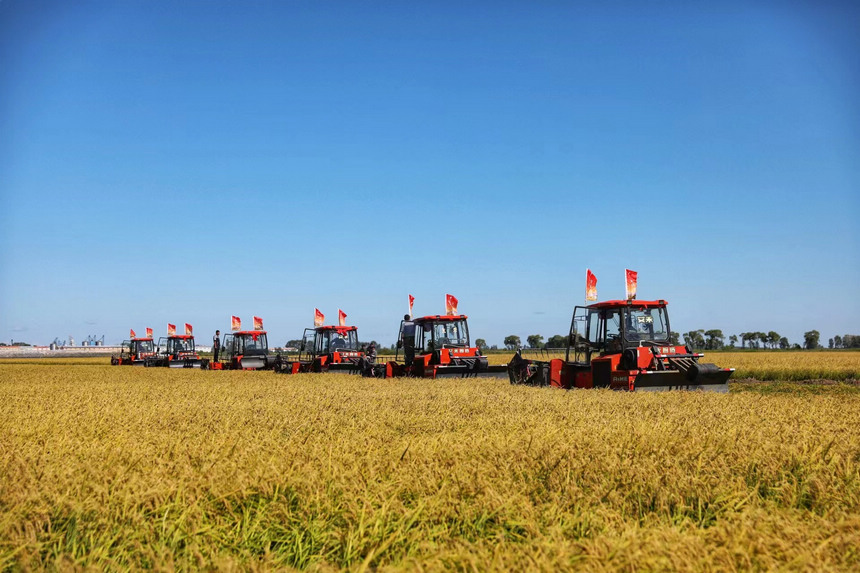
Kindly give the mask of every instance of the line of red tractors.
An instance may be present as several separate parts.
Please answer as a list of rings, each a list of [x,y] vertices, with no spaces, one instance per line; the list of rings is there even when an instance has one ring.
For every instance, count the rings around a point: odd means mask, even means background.
[[[284,374],[340,372],[379,378],[405,377],[428,378],[503,377],[516,384],[565,388],[609,388],[619,390],[651,390],[696,389],[726,392],[732,370],[700,362],[702,356],[691,348],[671,343],[667,303],[663,300],[643,301],[634,299],[606,301],[574,308],[564,359],[530,359],[518,350],[506,365],[490,365],[480,349],[471,344],[467,316],[458,314],[430,315],[400,322],[395,359],[377,362],[374,350],[360,347],[356,326],[321,326],[305,329],[298,353],[283,355],[269,353],[267,334],[265,330],[235,331],[224,336],[217,361],[199,357],[195,349],[193,335],[172,335],[155,342],[152,336],[124,341],[121,354],[111,358],[113,364],[197,368],[213,370],[269,370]]]

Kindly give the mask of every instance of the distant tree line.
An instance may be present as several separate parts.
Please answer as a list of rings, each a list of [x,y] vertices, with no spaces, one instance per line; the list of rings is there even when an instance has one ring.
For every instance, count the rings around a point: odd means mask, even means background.
[[[860,335],[851,335],[847,334],[842,336],[837,335],[828,340],[828,347],[837,349],[848,348],[860,348]]]

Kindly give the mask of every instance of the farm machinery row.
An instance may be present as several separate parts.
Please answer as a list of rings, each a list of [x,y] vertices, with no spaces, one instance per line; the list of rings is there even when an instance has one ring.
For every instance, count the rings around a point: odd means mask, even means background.
[[[360,348],[358,343],[357,328],[353,326],[319,326],[304,331],[299,354],[296,358],[276,356],[274,371],[279,373],[294,374],[305,372],[340,372],[378,378],[404,377],[434,378],[508,377],[506,366],[489,365],[486,357],[481,355],[480,349],[471,345],[467,316],[456,314],[421,316],[413,320],[407,314],[400,325],[397,344],[397,350],[394,360],[377,363],[375,348]]]
[[[206,369],[211,361],[200,357],[195,348],[195,342],[190,325],[186,325],[186,334],[177,336],[174,325],[168,325],[168,336],[159,338],[157,344],[154,340],[151,329],[147,328],[146,337],[136,337],[134,330],[130,332],[130,339],[123,341],[120,354],[111,357],[111,364],[116,365],[140,365],[149,367],[191,368]]]
[[[121,356],[113,358],[112,363],[220,370],[271,370],[279,374],[339,372],[377,378],[411,377],[416,378],[451,378],[500,377],[516,384],[562,388],[603,388],[632,391],[674,390],[679,389],[727,392],[732,370],[701,362],[702,354],[672,342],[666,300],[643,301],[628,299],[612,300],[574,308],[564,359],[530,359],[527,352],[519,350],[506,365],[491,365],[478,347],[471,344],[467,316],[451,312],[414,318],[407,314],[400,323],[394,360],[377,361],[375,348],[360,346],[357,327],[343,324],[336,326],[317,325],[304,330],[297,354],[270,354],[262,322],[252,331],[237,330],[225,335],[213,360],[200,357],[195,350],[193,334],[178,336],[172,333],[155,344],[151,335],[126,341]]]

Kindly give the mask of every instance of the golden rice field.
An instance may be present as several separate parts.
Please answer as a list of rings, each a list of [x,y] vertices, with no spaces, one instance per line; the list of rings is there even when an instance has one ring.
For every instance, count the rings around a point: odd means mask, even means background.
[[[502,380],[372,380],[342,375],[276,375],[270,372],[223,372],[115,367],[84,360],[69,363],[0,360],[0,569],[153,569],[454,570],[739,570],[760,569],[857,571],[860,566],[860,396],[854,384],[826,384],[821,392],[762,393],[749,383],[751,391],[729,393],[617,393],[601,390],[564,391],[513,386]]]

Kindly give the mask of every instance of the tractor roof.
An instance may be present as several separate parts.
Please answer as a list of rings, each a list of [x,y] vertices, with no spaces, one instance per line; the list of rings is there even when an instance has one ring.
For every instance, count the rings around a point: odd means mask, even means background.
[[[171,339],[192,339],[195,337],[192,335],[173,335],[166,338]]]
[[[625,307],[646,308],[661,308],[667,306],[668,303],[664,300],[649,301],[639,300],[610,300],[589,305],[588,308],[604,309],[609,308],[621,308]]]
[[[351,331],[357,331],[357,327],[353,326],[341,326],[327,325],[323,326],[315,327],[314,331],[315,330],[319,332],[328,331],[335,331],[341,334]]]
[[[153,338],[151,337],[143,337],[139,338],[135,337],[137,338],[131,338],[132,343],[133,342],[144,341],[153,341]]]
[[[229,334],[238,335],[249,335],[253,336],[261,334],[267,334],[267,332],[263,330],[254,330],[250,331],[236,331]]]
[[[463,320],[467,319],[467,315],[427,315],[429,316],[419,317],[414,319],[413,322],[417,323],[430,322],[453,321],[459,320]]]

